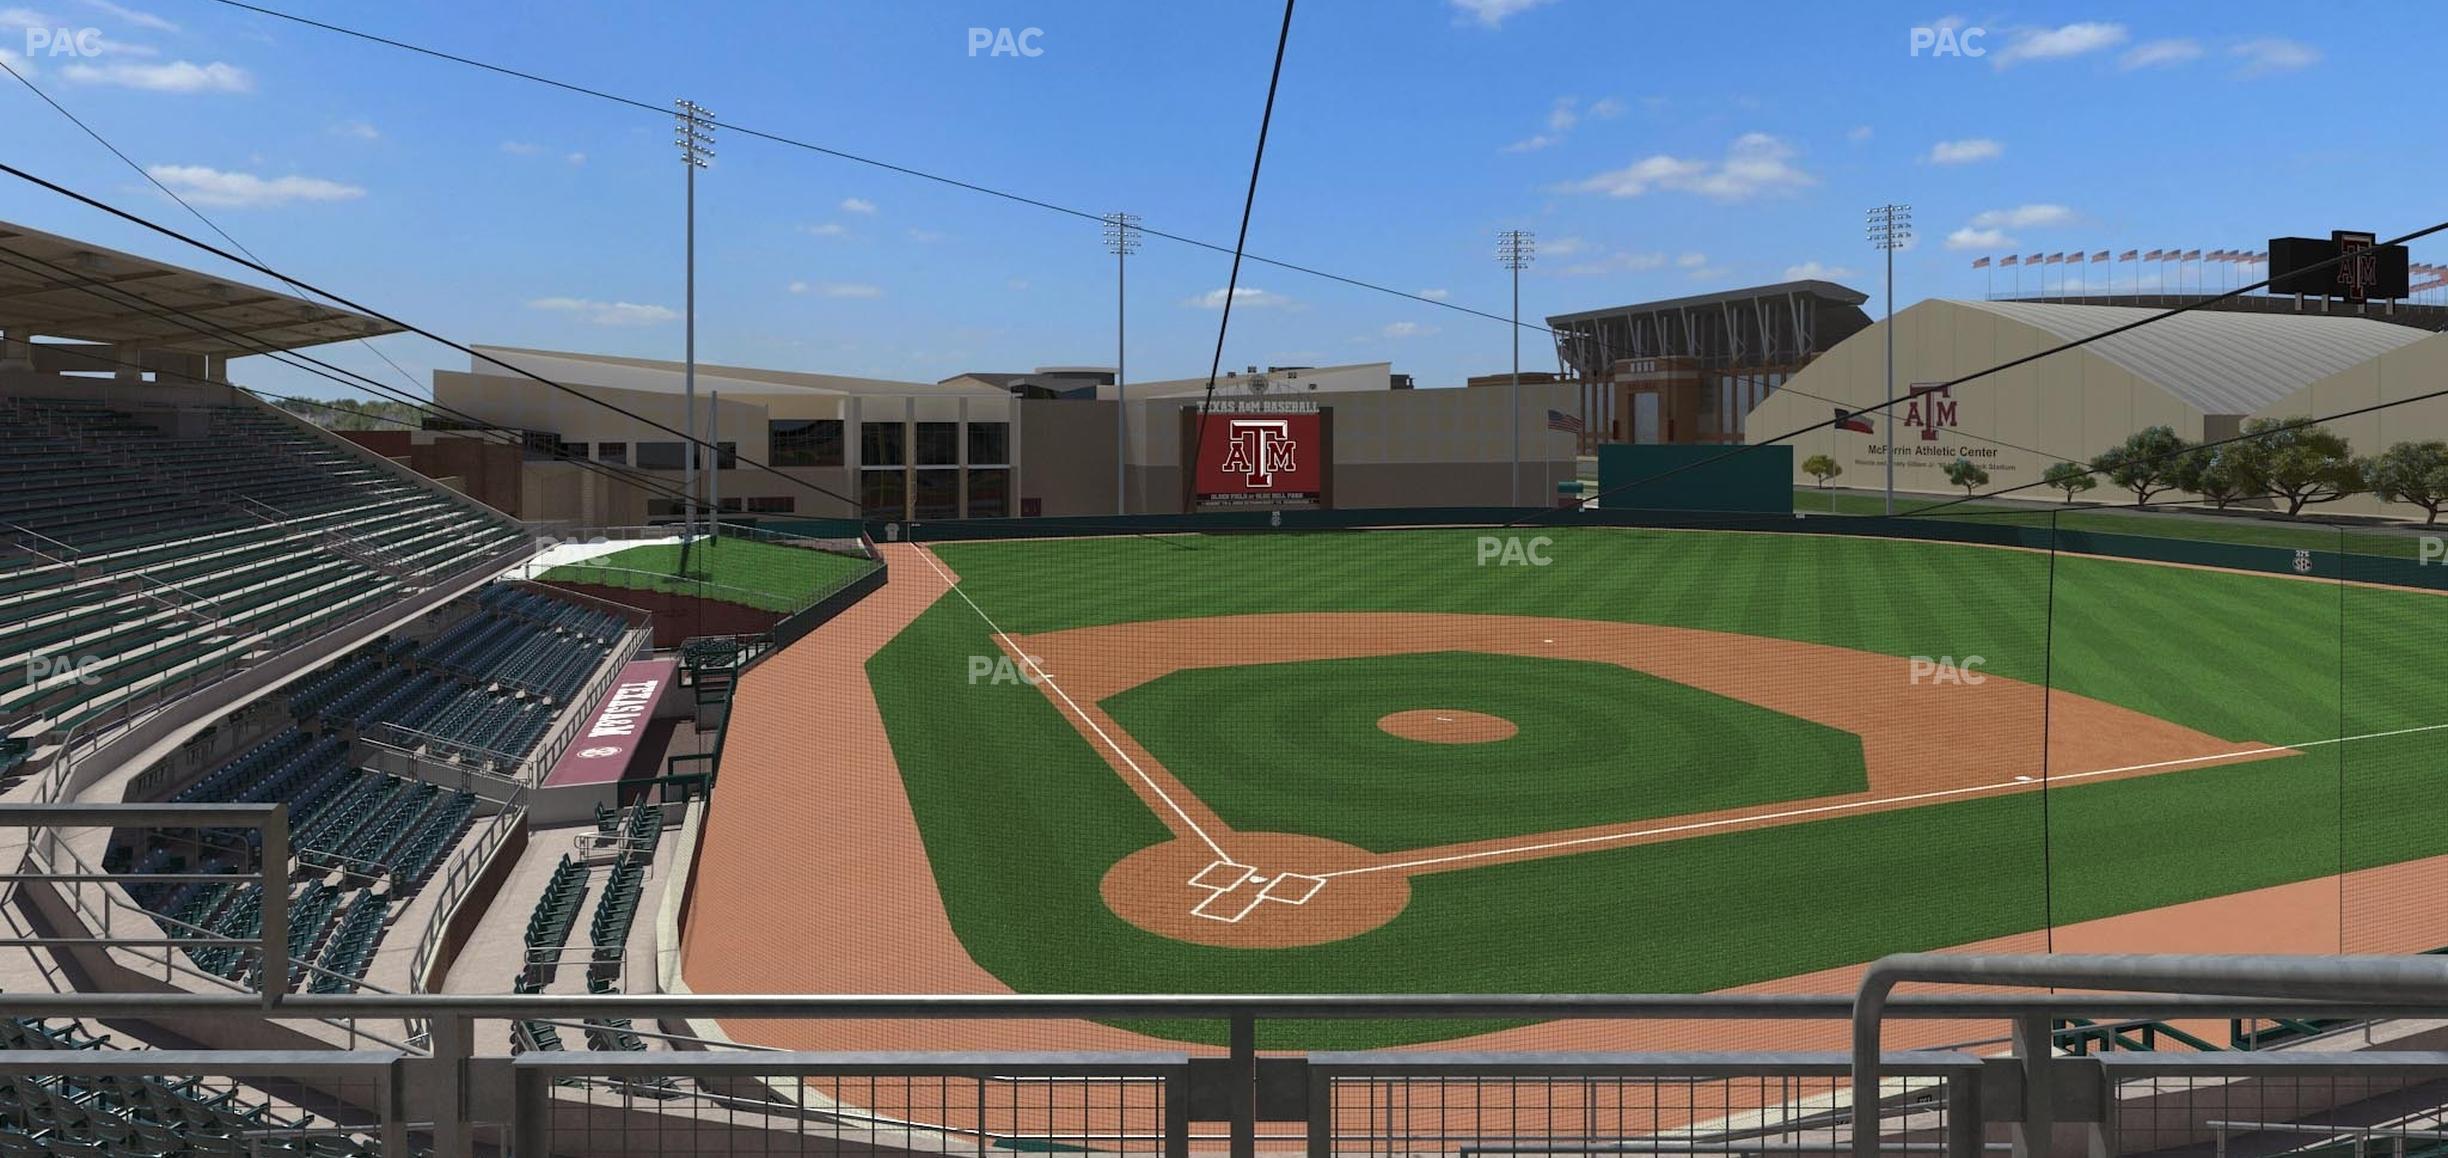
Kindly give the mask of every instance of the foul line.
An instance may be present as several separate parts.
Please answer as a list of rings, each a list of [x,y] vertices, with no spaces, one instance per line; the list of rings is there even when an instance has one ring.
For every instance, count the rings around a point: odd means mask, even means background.
[[[961,598],[1002,643],[1042,680],[1098,738],[1102,740],[1217,858],[1230,861],[1230,855],[1183,809],[1181,805],[1085,712],[1042,666],[997,625],[943,568],[923,546],[911,544],[912,548],[947,585],[950,591]]]
[[[1332,871],[1315,875],[1325,878],[1408,869],[1696,831],[2010,789],[2214,761],[2237,760],[2342,743],[2448,729],[2448,722],[2354,736],[2331,738],[2283,746],[2273,746],[2050,776],[2044,782],[2030,778],[1992,784],[1961,787],[1870,800],[1850,801],[1771,813],[1755,814],[1653,828],[1627,831]]]

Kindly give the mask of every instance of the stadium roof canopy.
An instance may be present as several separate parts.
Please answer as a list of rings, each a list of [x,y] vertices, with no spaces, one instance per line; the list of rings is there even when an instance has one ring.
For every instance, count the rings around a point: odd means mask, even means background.
[[[0,326],[14,338],[45,337],[200,355],[236,357],[398,332],[402,327],[354,312],[18,225],[0,222]]]
[[[1689,296],[1548,316],[1550,326],[1628,313],[1665,312],[1728,304],[1741,304],[1764,298],[1776,298],[1799,294],[1844,305],[1859,306],[1868,300],[1866,294],[1834,282],[1816,279],[1805,279]]]
[[[502,377],[518,376],[489,358],[565,384],[623,389],[649,393],[680,393],[687,387],[684,362],[600,354],[477,344],[473,349],[483,356],[470,358],[469,373]],[[939,384],[701,363],[695,367],[696,388],[701,394],[717,389],[734,396],[819,394],[826,395],[921,396],[925,395],[1007,397],[1003,390],[954,380]]]
[[[2270,405],[2321,379],[2428,336],[2423,330],[2357,317],[2193,310],[2087,345],[2083,349],[2162,387],[2189,406],[2205,414],[2246,414]],[[1960,306],[1989,312],[2066,340],[2082,339],[2165,312],[2156,309],[2017,301],[1957,301]]]

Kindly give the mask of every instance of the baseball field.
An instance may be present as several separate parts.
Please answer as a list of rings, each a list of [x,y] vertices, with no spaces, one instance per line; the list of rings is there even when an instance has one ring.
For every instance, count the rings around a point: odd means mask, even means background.
[[[1471,529],[976,542],[895,549],[892,585],[931,584],[889,635],[856,647],[931,881],[925,881],[973,967],[1016,992],[1698,992],[1742,987],[1870,960],[2046,930],[2448,854],[2448,804],[2437,756],[2448,722],[2432,660],[2448,637],[2437,596],[2404,590],[2014,549],[1825,535],[1559,528],[1511,563]],[[2332,951],[2448,944],[2448,921],[2377,892],[2341,899]],[[1320,1022],[1271,1028],[1269,1045],[1368,1046],[1453,1036],[1482,1026]],[[1135,1026],[1161,1035],[1207,1039],[1215,1026]]]

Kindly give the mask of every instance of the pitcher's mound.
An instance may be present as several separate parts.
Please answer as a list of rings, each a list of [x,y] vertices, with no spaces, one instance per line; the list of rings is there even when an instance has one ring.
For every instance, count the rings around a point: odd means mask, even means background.
[[[1295,833],[1230,833],[1222,841],[1229,855],[1222,856],[1196,838],[1178,838],[1139,850],[1116,863],[1101,881],[1101,895],[1109,908],[1131,924],[1159,935],[1191,943],[1236,948],[1286,948],[1331,942],[1368,932],[1395,918],[1407,904],[1411,890],[1403,873],[1394,870],[1332,877],[1323,874],[1374,863],[1374,853],[1339,842]]]
[[[1380,729],[1400,738],[1433,743],[1460,744],[1493,742],[1511,738],[1518,733],[1517,725],[1502,717],[1459,709],[1416,709],[1387,714],[1376,723]]]

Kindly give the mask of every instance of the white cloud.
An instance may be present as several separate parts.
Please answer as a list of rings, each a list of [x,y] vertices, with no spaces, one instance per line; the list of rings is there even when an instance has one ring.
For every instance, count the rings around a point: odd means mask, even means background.
[[[2051,29],[2025,29],[2017,31],[2008,45],[1989,56],[1996,67],[2003,68],[2025,61],[2063,59],[2112,48],[2126,40],[2128,33],[2124,25],[2106,22],[2078,22]]]
[[[147,173],[187,201],[210,206],[245,208],[273,206],[297,202],[332,202],[358,199],[366,193],[363,188],[329,180],[291,175],[267,178],[248,173],[218,170],[205,166],[155,165],[147,167]]]
[[[803,225],[799,226],[799,231],[815,236],[833,238],[848,236],[847,228],[838,222],[824,222],[826,223]]]
[[[839,208],[846,212],[871,215],[877,211],[875,204],[870,201],[855,197],[844,198],[840,203]]]
[[[835,282],[813,283],[802,281],[792,281],[787,288],[792,294],[808,294],[837,299],[871,299],[883,297],[883,288],[872,284]]]
[[[1611,119],[1621,115],[1626,109],[1624,102],[1614,97],[1602,98],[1583,111],[1576,96],[1557,97],[1548,114],[1545,131],[1504,146],[1501,151],[1507,153],[1532,152],[1562,143],[1574,127],[1585,117],[1593,119]]]
[[[563,159],[572,166],[583,166],[587,161],[587,155],[583,152],[569,152]]]
[[[1597,119],[1612,119],[1623,114],[1626,110],[1626,103],[1616,97],[1607,97],[1594,102],[1586,112],[1589,117]]]
[[[1934,164],[1962,164],[1994,159],[2002,155],[2002,146],[1994,140],[1985,138],[1969,138],[1952,141],[1940,141],[1934,145],[1927,159]]]
[[[1595,260],[1559,267],[1556,272],[1563,276],[1600,276],[1619,273],[1648,271],[1664,267],[1669,261],[1667,254],[1651,252],[1617,252]]]
[[[1547,239],[1537,243],[1536,248],[1539,256],[1558,258],[1582,252],[1588,248],[1585,240],[1577,236],[1568,235]]]
[[[529,308],[571,314],[587,324],[614,327],[657,325],[677,320],[680,314],[665,306],[624,302],[609,302],[569,297],[547,297],[527,302]]]
[[[83,0],[87,5],[134,26],[162,32],[175,32],[180,29],[177,24],[149,12],[131,9],[107,0]]]
[[[941,242],[948,239],[948,234],[942,232],[915,228],[910,228],[907,232],[907,236],[911,241],[921,244],[931,244]]]
[[[1847,140],[1856,143],[1868,142],[1874,135],[1874,128],[1869,125],[1860,125],[1848,130],[1846,136]]]
[[[2024,228],[2047,227],[2069,224],[2076,215],[2067,207],[2055,204],[2035,203],[2005,209],[1984,211],[1975,215],[1969,223],[1976,228]]]
[[[2198,42],[2185,38],[2170,38],[2145,42],[2128,51],[2121,59],[2121,67],[2127,70],[2172,66],[2197,59],[2204,51]]]
[[[1025,279],[1017,278],[1011,278],[1006,281],[1007,289],[1018,292],[1030,290],[1030,282]]]
[[[1486,28],[1497,28],[1509,17],[1550,2],[1552,0],[1449,0],[1459,16],[1465,16]]]
[[[1854,271],[1842,266],[1826,266],[1815,260],[1788,267],[1783,274],[1783,280],[1825,280],[1852,276]]]
[[[1433,301],[1446,301],[1450,296],[1450,290],[1442,288],[1422,289],[1416,296]]]
[[[1620,198],[1637,197],[1655,189],[1689,192],[1719,200],[1734,201],[1765,194],[1785,193],[1816,184],[1817,178],[1790,163],[1795,150],[1774,136],[1754,131],[1734,140],[1721,161],[1678,158],[1661,154],[1563,186],[1563,191],[1593,193]]]
[[[1511,154],[1536,151],[1547,148],[1560,142],[1561,138],[1552,134],[1542,133],[1507,144],[1501,148],[1500,152]]]
[[[1385,339],[1396,339],[1427,336],[1438,332],[1435,327],[1408,321],[1401,321],[1386,325],[1380,333]]]
[[[2323,57],[2318,49],[2303,43],[2282,38],[2266,37],[2242,42],[2232,47],[2229,52],[2245,63],[2240,75],[2250,77],[2300,70],[2318,63]]]
[[[252,88],[252,78],[243,68],[217,61],[201,65],[181,60],[160,64],[114,62],[103,64],[73,64],[62,70],[62,75],[75,82],[104,84],[157,92],[186,93],[213,92],[245,92]]]
[[[336,125],[331,130],[334,134],[360,140],[372,141],[381,139],[382,133],[368,121],[361,119],[355,119]]]
[[[1280,308],[1296,304],[1287,296],[1253,287],[1238,287],[1233,290],[1232,299],[1235,305],[1242,308]],[[1183,300],[1182,305],[1204,309],[1221,309],[1225,300],[1225,291],[1220,288]]]
[[[538,155],[542,151],[541,146],[532,143],[516,141],[503,141],[499,146],[499,150],[507,154],[522,156]]]
[[[1695,252],[1687,252],[1676,257],[1675,263],[1678,267],[1688,269],[1698,268],[1706,265],[1707,259],[1706,254]]]
[[[1944,244],[1950,250],[2003,248],[2017,245],[2016,240],[1997,228],[1975,228],[1967,226],[1956,230],[1949,234]]]

